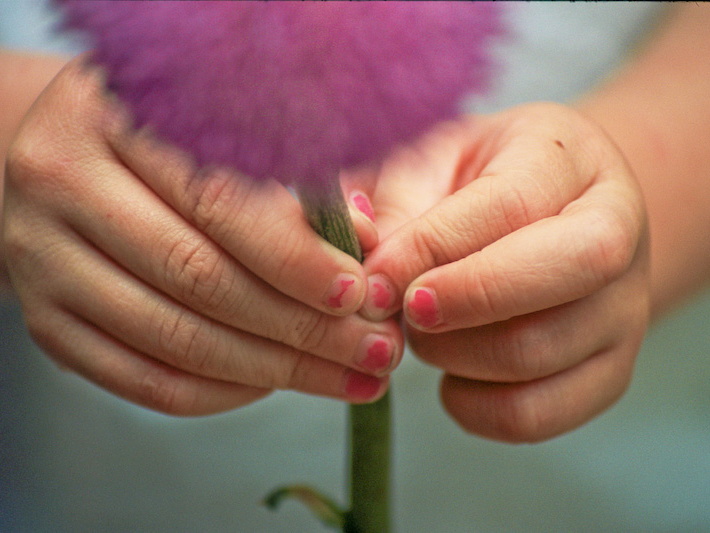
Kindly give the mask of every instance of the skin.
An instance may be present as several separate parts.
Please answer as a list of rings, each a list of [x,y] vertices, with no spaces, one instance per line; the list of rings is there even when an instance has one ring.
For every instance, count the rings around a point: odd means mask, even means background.
[[[148,132],[133,132],[124,112],[102,92],[100,77],[76,60],[67,65],[46,89],[26,118],[7,157],[4,239],[11,277],[32,336],[59,364],[132,401],[170,414],[201,415],[242,406],[277,389],[291,389],[357,403],[377,398],[386,391],[388,373],[401,358],[403,342],[400,330],[393,320],[375,324],[355,314],[365,296],[366,282],[362,265],[313,235],[295,199],[278,183],[259,184],[218,169],[197,171],[185,156],[153,140]],[[360,212],[358,222],[363,242],[375,242],[374,225]],[[390,358],[382,360],[382,341],[389,346]]]
[[[365,269],[392,288],[394,309],[403,298],[408,337],[415,354],[445,372],[440,391],[445,408],[464,428],[489,438],[513,441],[546,439],[585,422],[617,399],[626,387],[649,319],[649,250],[643,201],[630,168],[604,131],[571,109],[553,104],[533,104],[445,128],[424,143],[424,148],[442,143],[451,153],[435,146],[430,167],[408,166],[414,157],[406,154],[389,176],[420,176],[422,183],[436,175],[428,195],[413,198],[377,219],[395,229],[369,256]],[[382,179],[374,192],[374,206],[408,193],[397,180]],[[366,309],[365,313],[374,318],[393,309]],[[402,213],[410,220],[398,226]]]
[[[372,318],[387,316],[403,303],[408,338],[416,354],[442,371],[441,398],[446,410],[467,431],[497,440],[520,442],[542,441],[577,427],[614,403],[626,388],[649,320],[659,317],[707,284],[710,252],[705,228],[710,227],[710,75],[709,33],[710,5],[686,4],[674,11],[653,38],[614,78],[570,108],[551,104],[534,104],[444,127],[414,148],[408,148],[384,167],[371,190],[382,242],[369,256],[365,267],[372,280],[391,287],[391,308],[378,308],[366,300],[364,313]],[[437,295],[437,307],[431,303],[431,290]]]
[[[352,401],[367,401],[382,395],[404,344],[395,316],[403,307],[407,339],[419,357],[442,371],[441,399],[449,414],[467,431],[497,440],[523,442],[545,440],[583,424],[615,402],[627,387],[648,323],[706,284],[710,263],[710,245],[704,235],[710,219],[710,175],[710,56],[696,52],[707,49],[710,7],[685,3],[616,77],[574,106],[538,103],[445,125],[388,159],[377,172],[363,170],[344,176],[348,190],[371,200],[377,226],[354,208],[358,233],[368,253],[364,268],[317,239],[306,225],[295,200],[277,183],[256,187],[247,180],[218,170],[196,171],[184,156],[158,143],[146,132],[133,132],[121,110],[104,95],[98,75],[72,62],[52,81],[16,132],[7,159],[4,241],[11,278],[32,334],[52,358],[120,396],[157,410],[180,415],[206,414],[244,405],[282,387]],[[390,364],[376,371],[363,367],[363,339],[373,342],[381,336],[394,346]],[[328,307],[332,284],[346,273],[355,282],[343,308]],[[38,69],[37,90],[57,71]]]
[[[37,96],[41,91],[66,63],[66,59],[57,57],[18,53],[0,51],[0,71],[4,72],[0,80],[0,110],[0,157],[3,161],[13,137],[16,134],[23,117]],[[4,244],[0,239],[0,296],[10,293],[8,274],[4,260]],[[0,215],[2,214],[4,188],[0,185]],[[0,184],[4,181],[5,166],[0,164]],[[2,217],[0,216],[0,230],[2,227]]]

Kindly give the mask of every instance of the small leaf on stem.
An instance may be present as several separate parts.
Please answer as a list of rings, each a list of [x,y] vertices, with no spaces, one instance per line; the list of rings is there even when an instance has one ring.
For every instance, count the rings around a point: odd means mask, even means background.
[[[264,500],[264,504],[270,509],[275,510],[282,502],[285,498],[292,498],[298,500],[311,510],[311,511],[324,525],[342,530],[345,522],[345,516],[346,512],[335,502],[321,493],[310,487],[302,485],[292,485],[279,488],[270,493]]]

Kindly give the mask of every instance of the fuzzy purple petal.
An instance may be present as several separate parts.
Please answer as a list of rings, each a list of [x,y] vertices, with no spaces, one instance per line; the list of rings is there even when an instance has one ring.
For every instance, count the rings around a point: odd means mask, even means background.
[[[162,136],[191,153],[201,164],[228,165],[258,179],[274,177],[283,182],[325,179],[338,170],[380,158],[396,144],[411,140],[439,121],[455,117],[465,96],[486,90],[492,70],[488,52],[492,37],[501,33],[500,6],[487,2],[283,2],[58,0],[65,12],[66,27],[86,31],[95,50],[93,59],[107,69],[110,87],[133,109],[138,125],[148,124]]]

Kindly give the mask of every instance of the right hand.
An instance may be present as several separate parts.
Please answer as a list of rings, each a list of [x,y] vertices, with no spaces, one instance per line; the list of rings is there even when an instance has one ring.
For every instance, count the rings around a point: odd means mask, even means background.
[[[264,396],[275,389],[290,389],[356,403],[377,400],[387,389],[389,373],[401,359],[404,339],[394,320],[374,324],[355,314],[365,297],[367,281],[362,266],[318,237],[309,227],[296,199],[278,182],[260,184],[225,170],[197,171],[185,155],[154,140],[147,131],[132,131],[126,113],[106,96],[99,75],[75,59],[56,77],[31,109],[8,154],[4,237],[10,274],[32,336],[54,360],[118,395],[155,410],[178,415],[202,415],[241,406]],[[375,242],[363,214],[355,217],[363,242]]]

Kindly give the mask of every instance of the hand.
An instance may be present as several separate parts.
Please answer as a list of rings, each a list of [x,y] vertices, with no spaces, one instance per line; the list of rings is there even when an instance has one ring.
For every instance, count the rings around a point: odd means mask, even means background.
[[[369,188],[382,240],[365,261],[371,287],[362,312],[375,320],[393,314],[403,303],[410,344],[419,357],[445,371],[440,391],[445,408],[463,428],[486,437],[508,441],[534,441],[549,438],[580,425],[613,403],[627,387],[635,358],[647,326],[649,303],[649,258],[644,205],[633,175],[614,144],[599,127],[569,108],[551,104],[535,104],[447,125],[414,148],[404,149],[385,164]]]
[[[100,77],[76,60],[61,72],[35,104],[9,152],[4,236],[11,279],[24,308],[27,324],[36,341],[60,363],[122,397],[157,410],[180,415],[201,415],[240,406],[262,397],[274,389],[289,389],[356,402],[371,401],[385,393],[389,373],[400,360],[403,342],[396,322],[372,323],[355,314],[366,293],[366,279],[362,265],[321,240],[308,226],[298,203],[283,186],[275,182],[260,184],[223,170],[196,171],[184,155],[155,141],[147,131],[133,132],[123,111],[103,94]],[[376,242],[374,226],[361,214],[355,215],[363,242],[370,247]]]

